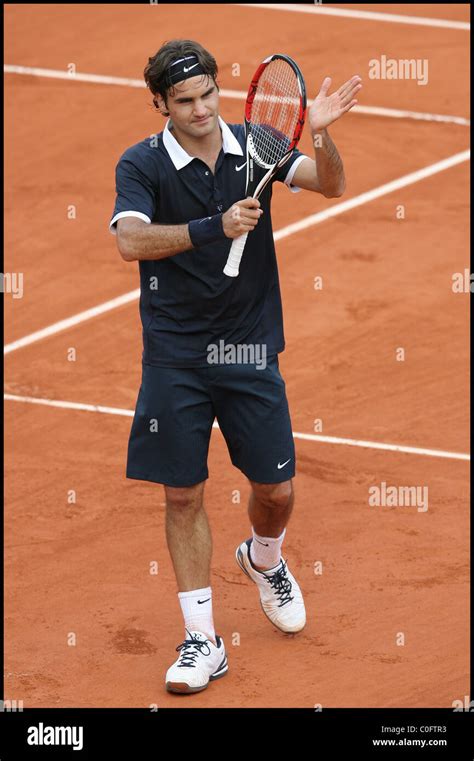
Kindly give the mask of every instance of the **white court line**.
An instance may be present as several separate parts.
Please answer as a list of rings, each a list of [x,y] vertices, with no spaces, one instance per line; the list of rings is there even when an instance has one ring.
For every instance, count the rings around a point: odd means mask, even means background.
[[[4,65],[4,72],[9,73],[67,80],[71,82],[86,82],[99,84],[125,86],[142,89],[146,88],[145,82],[139,79],[125,78],[103,75],[99,75],[76,72],[73,76],[64,71],[12,65]],[[466,126],[470,126],[470,120],[464,117],[444,114],[437,114],[372,106],[356,105],[351,109],[351,113],[402,119],[400,118],[446,123],[452,123]],[[248,92],[236,90],[220,89],[220,97],[245,101]],[[313,100],[309,99],[308,106],[312,104]]]
[[[361,440],[293,432],[293,438],[336,445],[343,445],[418,455],[470,461],[470,455],[468,454],[432,449],[414,447]],[[111,407],[32,397],[24,397],[6,393],[3,398],[8,401],[12,401],[35,404],[66,409],[95,412],[130,417],[134,417],[134,411],[130,410]],[[214,421],[213,428],[219,428],[218,421]]]
[[[294,438],[332,444],[337,444],[382,450],[436,457],[448,458],[449,459],[470,460],[470,454],[448,452],[441,450],[435,450],[401,445],[397,445],[361,440],[299,433],[293,432]]]
[[[302,230],[357,207],[421,180],[461,163],[470,160],[470,151],[466,150],[422,169],[410,173],[376,188],[328,208],[322,211],[306,217],[298,222],[290,224],[274,233],[274,240],[277,241]]]
[[[440,172],[469,159],[471,151],[467,150],[422,169],[416,171],[345,201],[328,208],[289,225],[279,230],[274,233],[274,240],[278,241],[305,229],[392,192]],[[6,345],[4,349],[4,355],[84,322],[92,318],[139,298],[140,289],[136,289],[117,298],[58,322]]]
[[[66,409],[95,412],[100,413],[130,417],[134,417],[134,411],[106,406],[86,404],[67,401],[53,400],[42,398],[15,395],[4,393],[4,400],[28,403]]]
[[[351,113],[355,112],[361,114],[393,118],[420,120],[431,122],[450,123],[466,126],[470,126],[470,120],[464,117],[411,111],[381,107],[377,107],[357,105],[351,109]]]
[[[377,12],[358,10],[350,10],[338,8],[329,8],[321,4],[316,3],[312,5],[282,4],[236,4],[242,7],[268,9],[310,14],[349,18],[366,21],[376,21],[433,27],[466,30],[470,30],[470,24],[466,22],[452,21],[448,20]]]
[[[136,300],[140,295],[140,289],[136,289],[120,296],[77,314],[69,318],[64,319],[45,328],[28,335],[9,344],[4,347],[4,355],[48,337],[56,334],[76,325]]]
[[[4,73],[8,73],[56,79],[67,80],[71,82],[83,82],[133,87],[134,88],[146,88],[145,80],[139,79],[127,78],[112,76],[83,73],[78,72],[70,73],[66,71],[34,67],[30,67],[6,64],[4,67]]]

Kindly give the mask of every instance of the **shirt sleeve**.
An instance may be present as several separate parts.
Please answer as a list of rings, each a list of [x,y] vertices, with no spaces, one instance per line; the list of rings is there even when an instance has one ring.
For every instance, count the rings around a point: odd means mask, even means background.
[[[116,224],[119,219],[126,217],[136,217],[150,224],[155,214],[157,201],[158,187],[157,179],[154,175],[154,169],[151,161],[146,162],[133,148],[125,152],[116,166],[116,201],[109,227],[111,233],[116,235]]]
[[[298,166],[303,160],[309,157],[296,149],[287,163],[278,171],[273,180],[274,181],[278,181],[283,183],[288,187],[291,192],[300,192],[302,189],[292,184],[292,180]]]

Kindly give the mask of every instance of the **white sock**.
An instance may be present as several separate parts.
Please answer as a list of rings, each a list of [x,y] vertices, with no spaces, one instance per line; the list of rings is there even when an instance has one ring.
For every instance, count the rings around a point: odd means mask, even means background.
[[[184,619],[185,627],[189,632],[194,631],[199,631],[215,642],[216,638],[213,619],[212,602],[212,591],[210,587],[183,592],[179,592],[178,596],[182,612]]]
[[[281,557],[281,548],[286,532],[286,527],[280,536],[276,538],[258,536],[252,526],[253,540],[250,547],[250,556],[253,563],[257,566],[266,570],[271,570],[280,564]]]

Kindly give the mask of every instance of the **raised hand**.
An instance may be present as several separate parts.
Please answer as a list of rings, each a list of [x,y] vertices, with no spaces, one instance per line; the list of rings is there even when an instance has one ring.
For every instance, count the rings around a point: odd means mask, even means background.
[[[354,75],[352,78],[340,86],[338,90],[329,95],[328,92],[332,81],[330,77],[326,77],[323,82],[319,92],[308,111],[308,121],[312,131],[322,130],[338,119],[358,102],[353,98],[362,87],[360,76]]]

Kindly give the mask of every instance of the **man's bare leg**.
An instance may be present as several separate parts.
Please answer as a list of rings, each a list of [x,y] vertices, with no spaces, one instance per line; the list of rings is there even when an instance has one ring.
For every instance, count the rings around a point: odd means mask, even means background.
[[[248,513],[251,524],[258,535],[264,537],[279,537],[287,525],[294,506],[294,494],[292,480],[276,484],[262,484],[251,482],[252,491],[249,500]],[[259,570],[263,571],[269,569],[259,566],[254,566]]]
[[[165,486],[166,502],[166,538],[175,573],[179,593],[210,587],[210,569],[212,553],[212,538],[209,524],[203,501],[203,496],[205,481],[191,487],[179,488]]]
[[[166,501],[166,535],[168,547],[172,560],[178,585],[178,591],[182,592],[202,587],[209,587],[212,550],[212,539],[209,524],[203,503],[204,481],[194,486],[183,488],[165,487]]]

